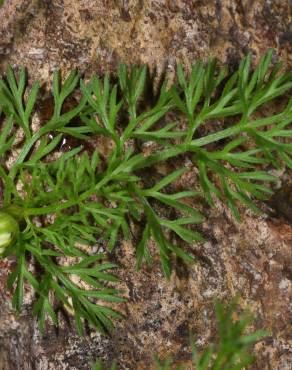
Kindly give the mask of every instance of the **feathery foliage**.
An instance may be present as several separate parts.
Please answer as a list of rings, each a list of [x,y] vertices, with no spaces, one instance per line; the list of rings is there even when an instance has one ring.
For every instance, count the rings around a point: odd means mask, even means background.
[[[104,332],[112,327],[111,318],[121,317],[118,313],[98,301],[121,302],[118,292],[107,285],[117,280],[110,271],[117,266],[104,260],[106,255],[93,252],[92,246],[102,243],[110,253],[121,238],[133,241],[137,258],[137,268],[141,267],[143,262],[152,263],[148,240],[155,240],[165,277],[170,277],[173,254],[186,262],[193,262],[192,244],[203,239],[195,226],[203,221],[203,217],[193,206],[196,196],[203,196],[212,205],[215,197],[225,200],[236,218],[240,219],[237,203],[242,203],[258,212],[254,199],[264,199],[272,193],[268,184],[276,179],[266,171],[273,167],[285,166],[292,167],[292,146],[291,142],[292,100],[278,113],[259,118],[257,111],[276,98],[292,92],[292,72],[282,73],[280,63],[272,64],[272,52],[268,51],[255,70],[251,72],[251,60],[249,56],[244,59],[235,73],[229,74],[226,68],[218,68],[214,60],[194,64],[189,74],[179,65],[177,71],[178,84],[171,85],[165,79],[150,101],[144,99],[147,79],[147,68],[120,66],[117,85],[112,84],[108,76],[101,78],[94,76],[87,82],[82,80],[74,70],[61,84],[59,72],[54,73],[52,84],[54,108],[51,118],[36,130],[33,125],[39,92],[38,81],[28,89],[25,70],[21,69],[16,75],[9,66],[6,75],[0,82],[1,131],[0,136],[0,174],[3,187],[2,212],[16,220],[21,232],[7,232],[2,238],[3,257],[16,256],[17,264],[8,281],[8,287],[14,291],[13,304],[19,310],[23,302],[24,284],[30,284],[38,295],[34,310],[43,328],[46,314],[57,324],[57,308],[63,304],[73,310],[79,332],[81,332],[83,319]],[[80,141],[80,146],[60,155],[60,144],[64,135],[73,137]],[[200,191],[183,186],[184,177],[197,167]],[[97,145],[93,153],[85,152],[85,143],[102,137],[107,146],[107,154]],[[64,103],[77,92],[82,96],[71,110],[64,109]],[[155,170],[163,161],[172,169],[165,176]],[[190,165],[177,169],[176,160],[188,158]],[[182,119],[170,120],[172,113]],[[135,243],[136,236],[141,233],[140,242]],[[40,271],[33,271],[31,266]]]

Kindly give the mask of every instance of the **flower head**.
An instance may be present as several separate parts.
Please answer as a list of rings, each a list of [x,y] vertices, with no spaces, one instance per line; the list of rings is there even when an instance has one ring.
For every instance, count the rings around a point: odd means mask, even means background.
[[[9,214],[5,212],[1,211],[0,212],[0,254],[4,252],[5,248],[11,244],[14,239],[15,241],[15,239],[19,232],[19,227],[17,221]]]

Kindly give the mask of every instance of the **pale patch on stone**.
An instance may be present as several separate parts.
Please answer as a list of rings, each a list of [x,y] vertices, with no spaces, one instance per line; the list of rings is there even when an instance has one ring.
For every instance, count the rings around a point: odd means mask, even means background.
[[[288,290],[291,284],[289,280],[286,278],[285,278],[281,280],[279,284],[279,288],[282,290]]]

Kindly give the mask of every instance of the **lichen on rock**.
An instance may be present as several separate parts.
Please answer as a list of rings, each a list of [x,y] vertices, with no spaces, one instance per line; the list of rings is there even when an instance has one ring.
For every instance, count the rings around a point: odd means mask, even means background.
[[[218,202],[215,209],[206,211],[209,215],[202,228],[207,241],[198,245],[195,253],[198,262],[192,266],[178,265],[170,282],[163,279],[159,263],[155,261],[152,269],[136,272],[132,246],[123,241],[123,247],[113,252],[113,258],[126,269],[121,270],[122,288],[128,298],[125,308],[126,320],[119,322],[115,334],[107,338],[93,332],[86,337],[79,338],[67,322],[57,332],[50,326],[45,336],[41,336],[31,315],[32,296],[27,295],[25,311],[18,317],[10,307],[10,297],[4,288],[7,276],[15,261],[0,260],[0,368],[4,370],[25,369],[30,370],[89,369],[94,358],[102,358],[108,365],[115,358],[122,369],[150,369],[153,351],[165,355],[170,354],[179,362],[188,363],[190,356],[188,342],[190,329],[195,332],[198,345],[203,347],[215,334],[213,298],[227,299],[236,294],[241,295],[240,304],[250,306],[257,320],[254,328],[266,328],[272,335],[256,347],[257,363],[250,369],[291,369],[292,355],[289,345],[289,301],[291,293],[291,260],[292,226],[289,220],[273,215],[256,216],[242,208],[242,222],[236,224],[224,202]],[[6,0],[0,11],[0,72],[4,71],[8,62],[16,67],[26,66],[31,80],[41,79],[44,93],[49,90],[45,84],[53,70],[60,68],[65,75],[76,67],[86,76],[108,72],[115,74],[119,63],[147,63],[152,71],[173,73],[177,60],[188,66],[198,58],[216,57],[232,69],[247,52],[254,54],[254,63],[268,48],[273,47],[287,69],[292,67],[291,32],[289,24],[289,1],[239,1],[225,0],[210,1],[156,0],[111,0],[107,1],[81,0]]]

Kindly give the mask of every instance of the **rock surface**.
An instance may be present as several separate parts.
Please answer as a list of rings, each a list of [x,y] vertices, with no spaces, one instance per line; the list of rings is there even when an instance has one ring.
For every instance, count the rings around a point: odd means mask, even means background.
[[[73,328],[64,325],[57,333],[50,325],[45,336],[41,336],[31,315],[31,298],[28,293],[25,310],[18,318],[11,308],[10,297],[5,288],[5,280],[10,267],[9,262],[0,260],[0,370],[9,370],[90,369],[90,363],[96,358],[102,358],[108,366],[113,359],[117,359],[121,369],[151,369],[151,358],[154,351],[163,357],[170,354],[179,362],[187,364],[190,359],[188,341],[190,329],[194,332],[199,346],[206,344],[215,334],[213,298],[227,298],[239,294],[241,306],[249,305],[257,318],[254,328],[265,328],[272,334],[256,347],[257,363],[250,368],[261,370],[287,370],[292,368],[291,335],[288,323],[291,316],[292,230],[289,206],[285,203],[285,211],[270,215],[256,216],[242,208],[242,223],[235,223],[224,203],[218,203],[215,209],[205,211],[208,217],[202,228],[206,242],[193,247],[198,262],[193,266],[178,266],[169,283],[163,279],[159,263],[155,262],[152,270],[134,271],[133,248],[124,242],[114,256],[122,267],[121,276],[124,283],[120,285],[129,301],[121,306],[127,318],[118,323],[116,332],[111,337],[105,338],[94,332],[83,338],[78,338]],[[188,65],[197,58],[217,57],[221,62],[235,67],[242,56],[251,51],[257,60],[268,48],[273,47],[288,69],[292,66],[291,40],[292,32],[289,16],[290,1],[280,0],[209,0],[203,1],[173,0],[7,0],[0,10],[0,71],[4,71],[7,64],[27,67],[31,80],[40,79],[43,83],[48,81],[54,69],[59,68],[65,73],[75,67],[85,74],[115,72],[119,63],[148,63],[152,70],[172,72],[178,59]],[[280,199],[288,199],[278,194],[277,207]]]

